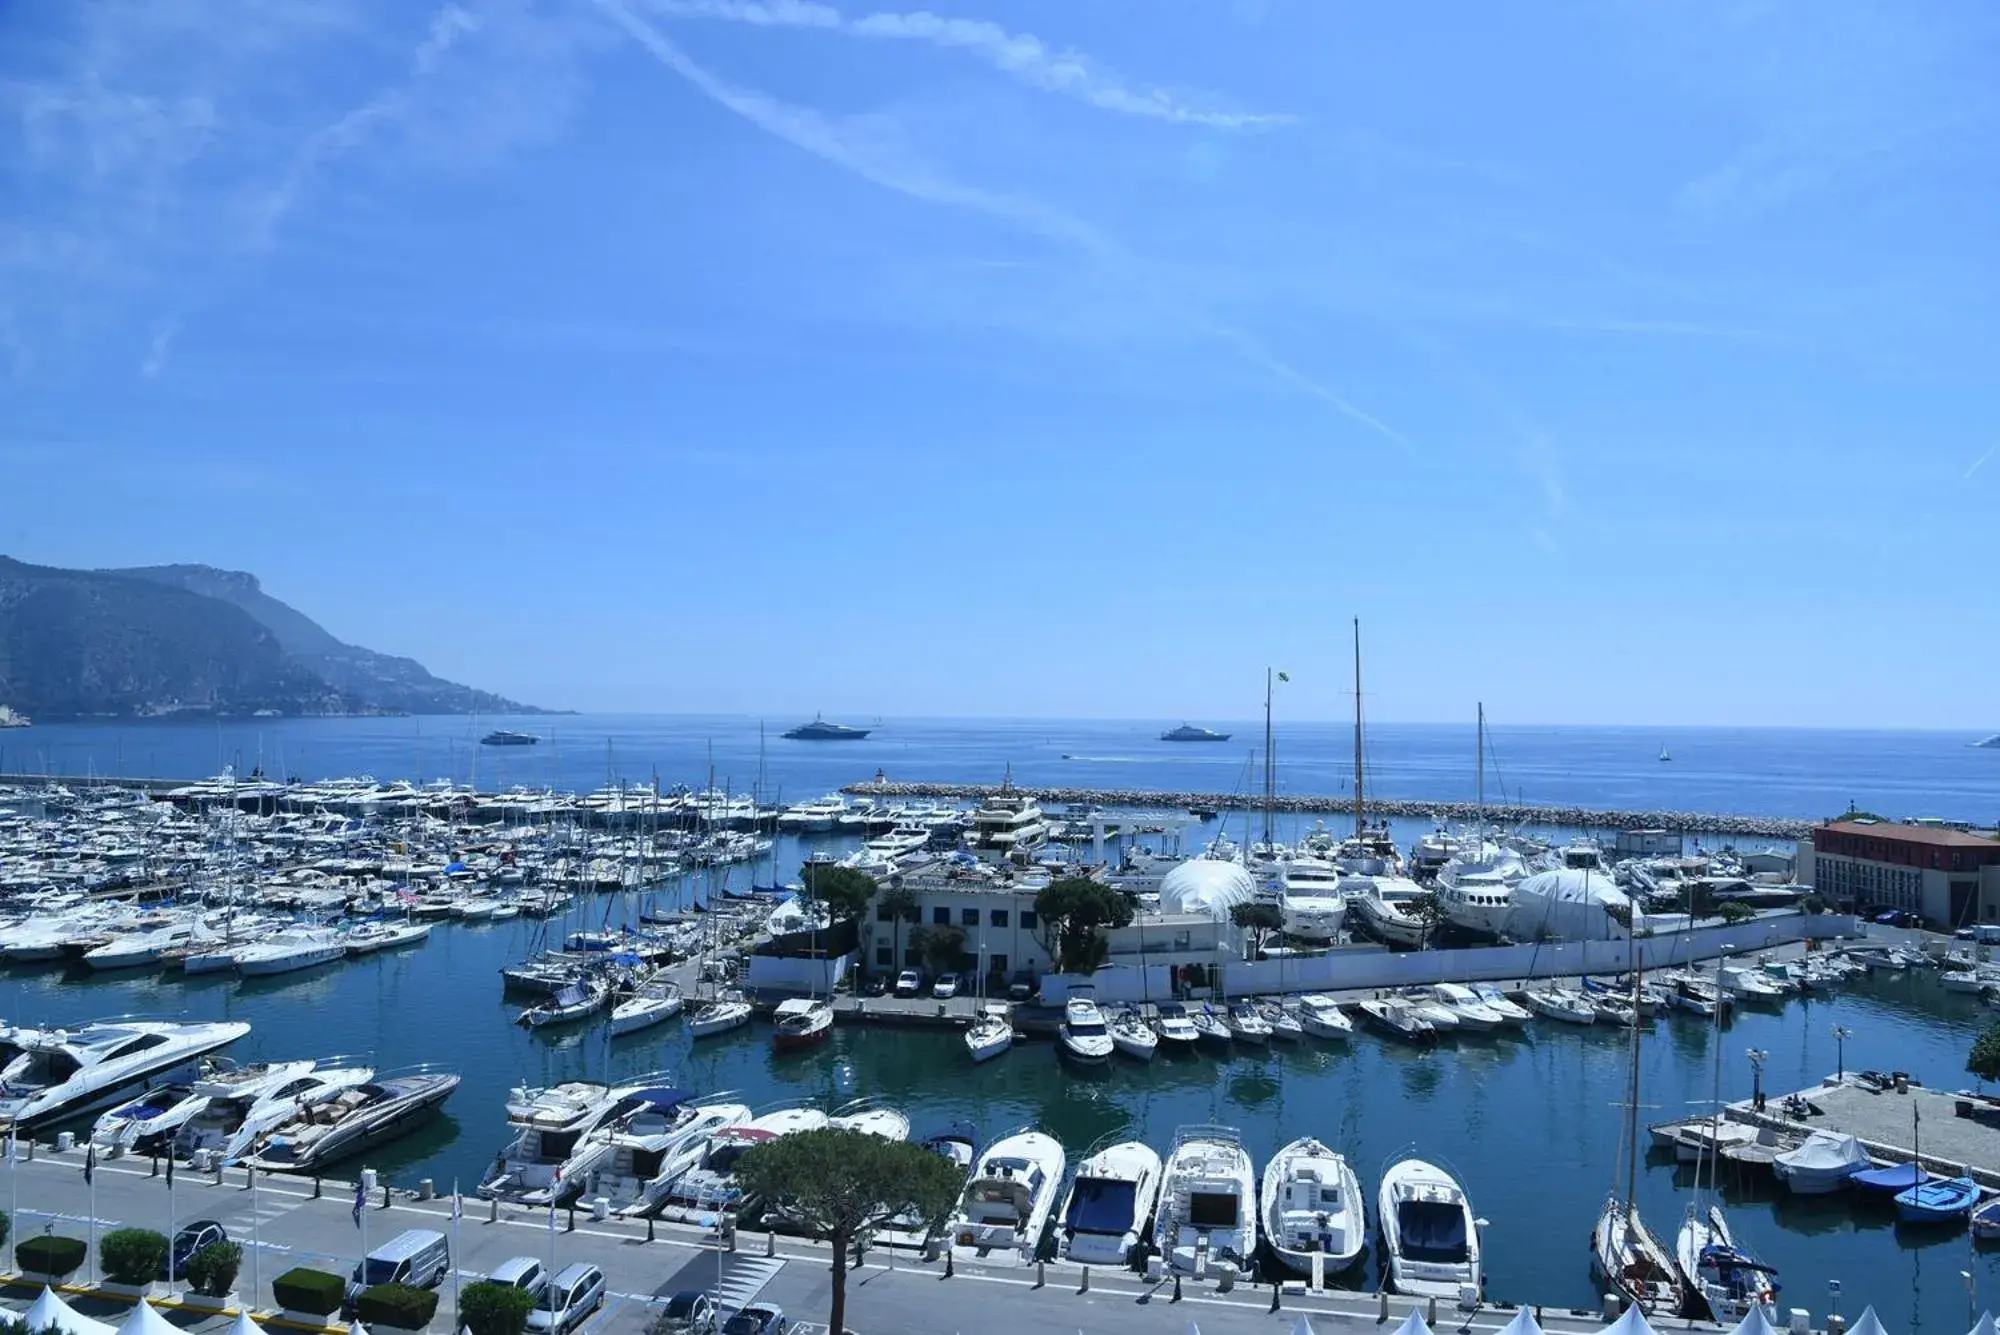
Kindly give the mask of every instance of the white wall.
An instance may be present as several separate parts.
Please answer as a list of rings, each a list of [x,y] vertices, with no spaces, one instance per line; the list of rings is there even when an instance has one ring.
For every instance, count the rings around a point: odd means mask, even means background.
[[[854,964],[857,955],[850,954],[832,958],[790,958],[756,955],[750,955],[746,986],[751,989],[807,993],[830,994]]]
[[[1356,952],[1249,962],[1231,959],[1222,963],[1222,984],[1230,996],[1398,987],[1439,982],[1467,982],[1616,973],[1631,969],[1631,949],[1621,940],[1412,952]],[[1783,914],[1729,927],[1711,927],[1639,938],[1636,943],[1646,968],[1656,970],[1718,955],[1725,944],[1733,955],[1799,941],[1858,934],[1860,928],[1852,916]],[[1138,970],[1105,968],[1086,978],[1050,975],[1041,980],[1043,1004],[1061,1004],[1071,982],[1090,982],[1101,1001],[1159,1000],[1168,993],[1165,968],[1150,969],[1142,986]]]

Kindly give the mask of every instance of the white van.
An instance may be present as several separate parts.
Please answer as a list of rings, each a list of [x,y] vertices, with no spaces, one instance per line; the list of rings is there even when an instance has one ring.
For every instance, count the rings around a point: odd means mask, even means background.
[[[435,1287],[450,1272],[451,1260],[448,1241],[443,1233],[426,1229],[408,1229],[372,1251],[353,1271],[346,1292],[347,1305],[351,1310],[363,1291],[373,1286],[390,1283],[422,1288]]]

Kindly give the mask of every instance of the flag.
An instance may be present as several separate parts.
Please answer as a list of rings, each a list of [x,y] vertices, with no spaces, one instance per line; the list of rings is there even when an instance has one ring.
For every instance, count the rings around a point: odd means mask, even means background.
[[[10,1166],[18,1162],[17,1154],[16,1135],[14,1130],[10,1127],[7,1136],[5,1154],[6,1161]]]
[[[83,1170],[83,1178],[87,1184],[94,1184],[95,1150],[94,1152],[94,1142],[88,1146],[86,1160]]]
[[[455,1186],[454,1191],[450,1218],[455,1221],[462,1218],[462,1199]]]
[[[1281,682],[1289,682],[1290,678],[1288,673],[1280,670],[1277,674],[1277,680]]]
[[[363,1185],[358,1179],[355,1184],[351,1216],[355,1226],[360,1228],[365,1200],[365,1190]]]

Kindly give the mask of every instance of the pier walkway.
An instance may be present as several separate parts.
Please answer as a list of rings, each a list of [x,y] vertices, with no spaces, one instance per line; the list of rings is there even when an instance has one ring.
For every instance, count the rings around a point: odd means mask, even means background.
[[[246,1250],[237,1289],[261,1316],[270,1312],[270,1280],[295,1264],[346,1273],[364,1252],[408,1228],[431,1228],[455,1237],[457,1281],[470,1283],[517,1254],[561,1265],[588,1260],[605,1270],[609,1294],[605,1308],[581,1329],[589,1335],[641,1335],[671,1294],[691,1287],[718,1294],[726,1307],[758,1300],[782,1305],[799,1335],[826,1335],[829,1255],[824,1246],[744,1231],[731,1252],[703,1227],[589,1218],[542,1210],[501,1208],[467,1197],[462,1220],[453,1221],[450,1195],[424,1201],[398,1189],[386,1206],[378,1189],[354,1223],[354,1184],[326,1181],[317,1197],[311,1182],[266,1176],[250,1187],[241,1168],[216,1177],[181,1171],[171,1192],[143,1158],[98,1162],[94,1191],[82,1181],[82,1152],[57,1153],[45,1146],[13,1168],[4,1201],[15,1213],[13,1239],[52,1229],[81,1238],[127,1226],[169,1232],[200,1218],[219,1221]],[[1278,1293],[1274,1311],[1272,1286],[1244,1283],[1225,1293],[1213,1284],[1154,1284],[1132,1271],[1085,1271],[1079,1266],[957,1266],[949,1277],[942,1263],[873,1248],[848,1281],[848,1326],[857,1335],[1017,1335],[1024,1330],[1143,1335],[1198,1329],[1206,1335],[1286,1335],[1303,1314],[1322,1335],[1380,1335],[1419,1304],[1408,1298],[1338,1290],[1308,1294],[1295,1284]],[[1493,1335],[1513,1316],[1513,1309],[1489,1303],[1469,1312],[1441,1303],[1433,1325],[1438,1334]],[[1600,1314],[1551,1309],[1538,1314],[1549,1335],[1595,1335],[1606,1325]],[[124,1302],[70,1292],[70,1301],[86,1314],[117,1323],[130,1308]],[[202,1335],[220,1335],[233,1316],[174,1311],[165,1305],[176,1324]],[[446,1331],[454,1324],[452,1279],[445,1281],[432,1331]],[[0,1292],[0,1301],[15,1311],[27,1307],[39,1290],[18,1283]],[[1716,1325],[1655,1321],[1658,1330],[1716,1332]],[[84,1287],[96,1280],[94,1256],[71,1282]]]

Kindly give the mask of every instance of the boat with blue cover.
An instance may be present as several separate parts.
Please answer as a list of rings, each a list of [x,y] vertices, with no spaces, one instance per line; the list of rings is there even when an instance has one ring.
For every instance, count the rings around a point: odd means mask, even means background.
[[[1852,1174],[1848,1180],[1862,1191],[1879,1195],[1898,1195],[1939,1179],[1912,1162],[1880,1168],[1867,1169]]]
[[[1913,1187],[1896,1195],[1895,1201],[1899,1217],[1903,1222],[1933,1224],[1963,1222],[1980,1200],[1981,1190],[1969,1176],[1948,1179],[1937,1179]]]

